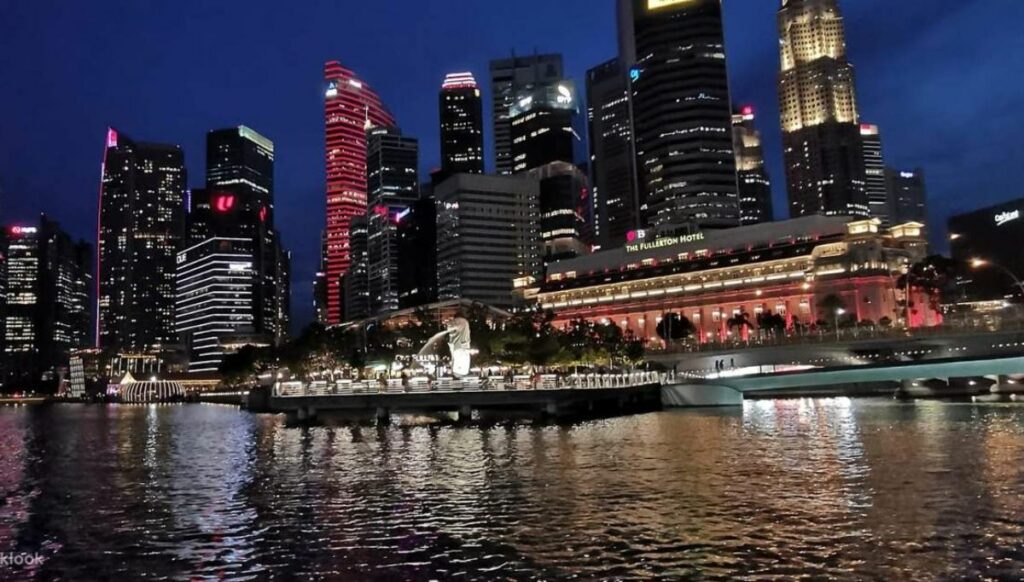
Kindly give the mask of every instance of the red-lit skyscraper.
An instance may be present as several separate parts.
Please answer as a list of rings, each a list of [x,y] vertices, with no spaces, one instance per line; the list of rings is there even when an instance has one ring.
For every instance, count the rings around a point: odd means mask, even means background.
[[[366,131],[371,127],[381,126],[395,127],[395,120],[375,92],[352,72],[334,60],[325,64],[325,78],[327,85],[325,96],[326,156],[326,238],[324,267],[327,279],[326,308],[328,325],[340,323],[342,318],[340,277],[346,273],[351,263],[350,256],[349,229],[352,217],[365,215],[367,200],[366,157]]]

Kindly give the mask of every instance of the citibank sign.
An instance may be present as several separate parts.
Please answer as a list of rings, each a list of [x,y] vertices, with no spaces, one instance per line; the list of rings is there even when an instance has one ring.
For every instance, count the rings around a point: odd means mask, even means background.
[[[1019,210],[1004,212],[995,215],[994,219],[997,226],[1002,226],[1006,224],[1017,220],[1021,218],[1021,211]]]

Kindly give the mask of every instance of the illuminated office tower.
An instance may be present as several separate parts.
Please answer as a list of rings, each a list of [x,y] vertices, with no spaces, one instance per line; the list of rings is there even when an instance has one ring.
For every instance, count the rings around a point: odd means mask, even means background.
[[[588,176],[574,164],[556,161],[530,171],[529,176],[539,181],[538,211],[540,239],[543,245],[544,265],[589,253],[592,243],[592,212],[589,194],[590,189]]]
[[[561,54],[538,54],[536,55],[494,60],[490,63],[493,115],[493,135],[495,154],[495,173],[505,175],[513,173],[512,135],[511,116],[510,110],[515,101],[518,93],[530,86],[550,83],[563,78],[563,62]]]
[[[587,74],[587,88],[590,170],[595,217],[593,226],[595,243],[605,248],[616,248],[625,244],[628,233],[641,228],[639,203],[636,180],[636,160],[633,146],[632,119],[628,72],[621,59],[616,58],[589,70]]]
[[[637,154],[642,222],[647,225],[692,224],[701,227],[721,228],[739,226],[739,214],[735,160],[732,141],[731,110],[720,0],[619,0],[620,51],[630,68],[635,148]]]
[[[367,172],[368,208],[366,216],[367,226],[367,277],[368,309],[371,316],[400,309],[400,296],[399,271],[401,266],[399,225],[410,213],[419,196],[418,164],[419,160],[418,140],[405,136],[396,128],[380,128],[370,129],[367,139]]]
[[[483,121],[481,92],[471,72],[447,74],[442,86],[439,99],[440,109],[441,171],[448,175],[456,173],[467,173],[480,174],[484,172]]]
[[[847,59],[843,19],[836,0],[783,0],[778,15],[781,61],[779,84],[784,153],[791,217],[813,214],[870,216],[856,96],[854,69]]]
[[[392,127],[396,125],[394,118],[374,91],[351,71],[335,61],[326,63],[324,72],[326,84],[325,99],[326,163],[326,246],[324,269],[326,276],[326,308],[328,325],[342,322],[341,279],[351,264],[349,231],[352,218],[365,215],[367,204],[366,166],[367,153],[366,146],[367,130],[373,127]]]
[[[177,258],[176,330],[182,337],[189,353],[189,374],[216,373],[226,354],[233,352],[244,345],[269,345],[256,333],[254,300],[258,280],[251,238],[213,237],[182,251]]]
[[[176,256],[183,242],[185,231],[185,195],[186,175],[183,150],[178,146],[137,142],[111,128],[107,134],[100,199],[98,247],[98,342],[102,348],[140,352],[175,343],[174,309]]]
[[[755,113],[752,106],[743,106],[733,117],[733,138],[736,161],[740,203],[740,217],[742,226],[773,221],[773,207],[771,185],[765,166],[761,136],[755,125]]]
[[[927,224],[927,195],[924,172],[920,169],[910,170],[898,170],[891,168],[886,168],[885,172],[886,186],[888,201],[888,213],[893,224],[897,225],[911,222],[915,222]]]
[[[437,264],[439,301],[466,299],[501,307],[511,307],[514,303],[513,290],[530,285],[540,277],[542,244],[539,235],[539,181],[525,176],[501,176],[458,174],[438,185],[435,191],[437,210]]]
[[[533,85],[519,91],[509,111],[511,125],[513,174],[527,172],[554,162],[572,163],[575,137],[573,119],[577,112],[577,97],[573,81],[560,79],[550,83]]]
[[[350,322],[370,317],[369,287],[368,226],[366,216],[357,216],[351,220],[351,268],[341,277],[342,303],[343,308],[342,321]]]
[[[880,219],[885,227],[893,224],[891,219],[886,186],[885,167],[883,156],[882,140],[878,126],[873,124],[863,123],[860,125],[861,145],[865,174],[865,191],[871,217]]]
[[[6,291],[3,313],[0,319],[0,339],[5,383],[10,386],[36,390],[42,388],[40,382],[51,383],[68,363],[71,350],[88,347],[93,342],[92,314],[93,269],[92,246],[84,242],[76,242],[55,222],[42,215],[38,226],[9,225],[0,236],[0,252],[4,258],[0,265],[0,278]]]
[[[274,225],[274,165],[275,147],[272,141],[249,127],[241,126],[208,132],[207,141],[206,188],[192,191],[188,222],[190,247],[213,237],[251,239],[255,270],[257,274],[253,302],[255,331],[267,336],[272,343],[279,344],[287,338],[290,321],[290,255],[283,247],[280,234]]]

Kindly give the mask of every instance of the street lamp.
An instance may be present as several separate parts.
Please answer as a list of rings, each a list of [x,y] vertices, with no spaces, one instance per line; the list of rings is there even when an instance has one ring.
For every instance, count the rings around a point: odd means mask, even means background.
[[[1020,289],[1022,294],[1024,294],[1024,283],[1009,269],[999,264],[980,258],[973,258],[970,263],[971,267],[976,270],[991,267],[1001,271],[1010,277],[1014,282],[1016,286]]]
[[[839,319],[842,316],[846,314],[846,310],[842,308],[837,308],[835,312],[835,330],[837,342],[840,340]]]

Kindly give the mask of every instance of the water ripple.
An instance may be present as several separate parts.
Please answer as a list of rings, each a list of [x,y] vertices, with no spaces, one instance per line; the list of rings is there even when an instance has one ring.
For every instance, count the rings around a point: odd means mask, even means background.
[[[1020,579],[1024,568],[1024,409],[1011,406],[911,405],[838,399],[756,402],[734,412],[670,412],[560,426],[515,425],[475,428],[402,425],[392,427],[286,428],[279,418],[253,415],[221,406],[0,408],[0,552],[40,553],[47,559],[38,569],[0,568],[0,579],[118,579],[503,580],[602,579],[629,580],[760,580],[795,579],[878,580]]]

